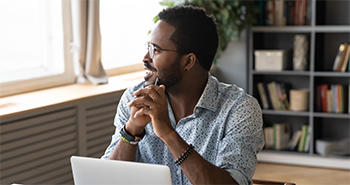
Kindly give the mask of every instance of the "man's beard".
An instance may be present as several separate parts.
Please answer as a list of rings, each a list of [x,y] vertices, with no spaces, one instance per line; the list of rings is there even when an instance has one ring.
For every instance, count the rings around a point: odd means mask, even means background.
[[[147,70],[145,78],[146,83],[145,81],[144,87],[146,87],[150,85],[165,85],[167,88],[171,87],[175,85],[181,80],[180,65],[181,56],[178,56],[175,60],[175,62],[165,70],[159,71],[153,67],[148,64],[150,63],[145,62],[144,65]]]
[[[167,70],[159,72],[158,76],[159,80],[159,84],[161,84],[165,85],[167,89],[172,87],[176,85],[182,78],[180,70],[180,62],[181,58],[179,55],[176,59],[176,60],[171,66],[167,68]]]

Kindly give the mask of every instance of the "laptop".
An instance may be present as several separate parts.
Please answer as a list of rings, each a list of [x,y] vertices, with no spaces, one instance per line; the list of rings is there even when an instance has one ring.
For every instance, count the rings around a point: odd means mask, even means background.
[[[101,159],[84,157],[72,156],[71,161],[74,183],[76,185],[83,185],[94,184],[103,185],[107,184],[109,185],[113,184],[117,185],[136,184],[171,185],[171,176],[169,167],[164,165],[149,164],[143,163],[132,162],[113,160],[105,160]]]

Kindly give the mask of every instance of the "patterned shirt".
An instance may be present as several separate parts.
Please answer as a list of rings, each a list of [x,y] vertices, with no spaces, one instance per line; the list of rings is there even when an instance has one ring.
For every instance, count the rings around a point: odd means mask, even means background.
[[[206,160],[214,165],[227,170],[234,179],[240,184],[251,184],[251,179],[254,173],[257,161],[256,155],[262,148],[264,144],[262,125],[262,115],[260,107],[255,98],[247,94],[240,88],[234,85],[230,85],[221,83],[214,77],[209,75],[206,86],[192,114],[180,120],[176,124],[172,108],[168,102],[168,109],[171,125],[176,131],[188,144],[192,144],[197,152]],[[166,145],[155,135],[151,122],[145,128],[146,134],[144,138],[139,142],[136,154],[136,161],[140,162],[167,165],[171,171],[172,182],[174,185],[191,184],[187,177],[185,176],[180,167],[174,164],[174,159]],[[143,82],[131,88],[127,89],[124,93],[119,103],[114,123],[116,130],[111,142],[101,159],[107,159],[114,149],[120,138],[119,131],[128,120],[130,114],[130,110],[127,104],[134,98],[133,93],[143,87]]]

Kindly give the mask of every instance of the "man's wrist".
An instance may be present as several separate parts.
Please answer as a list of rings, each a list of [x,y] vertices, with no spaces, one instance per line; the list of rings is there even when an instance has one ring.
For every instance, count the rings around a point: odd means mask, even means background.
[[[167,145],[168,145],[174,142],[175,141],[177,136],[178,136],[177,132],[173,129],[168,133],[163,136],[165,137],[159,138]]]
[[[140,135],[133,135],[126,130],[124,125],[124,127],[120,130],[121,139],[126,142],[130,144],[136,145],[137,144],[142,140],[145,135],[145,132],[144,132]]]
[[[126,131],[130,133],[130,134],[134,136],[141,135],[144,131],[145,128],[143,127],[135,127],[130,124],[130,122],[128,122],[125,126]]]

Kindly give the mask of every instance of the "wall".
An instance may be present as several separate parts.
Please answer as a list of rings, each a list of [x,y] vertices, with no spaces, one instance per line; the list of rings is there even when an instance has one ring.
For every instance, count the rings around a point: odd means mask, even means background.
[[[233,41],[229,44],[227,48],[223,53],[216,65],[217,67],[214,74],[220,81],[227,83],[235,84],[242,88],[247,90],[248,86],[248,74],[247,72],[248,68],[247,63],[248,65],[247,50],[247,32],[243,31],[239,40],[237,41]]]

